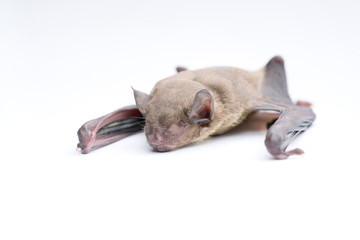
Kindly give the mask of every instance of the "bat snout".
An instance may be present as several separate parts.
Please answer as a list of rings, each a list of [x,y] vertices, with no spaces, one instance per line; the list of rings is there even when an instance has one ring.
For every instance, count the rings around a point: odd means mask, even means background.
[[[147,140],[149,144],[155,151],[160,152],[165,152],[173,150],[177,147],[179,142],[178,137],[171,128],[151,128],[153,129],[147,131],[146,134]]]
[[[176,148],[176,145],[172,144],[168,141],[162,136],[158,134],[154,134],[147,136],[147,139],[149,144],[155,151],[160,152],[165,152],[170,151]]]

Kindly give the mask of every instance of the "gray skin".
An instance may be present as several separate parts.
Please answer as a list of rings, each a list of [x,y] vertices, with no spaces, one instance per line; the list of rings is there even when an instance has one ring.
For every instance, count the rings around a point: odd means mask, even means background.
[[[113,113],[86,123],[78,131],[80,143],[78,147],[82,149],[87,149],[86,153],[96,147],[97,139],[101,137],[101,146],[106,145],[106,139],[113,140],[115,135],[109,126],[119,126],[116,131],[122,134],[119,139],[141,130],[145,117],[145,133],[148,142],[155,151],[163,152],[173,150],[195,142],[202,141],[213,135],[221,134],[240,124],[252,113],[258,111],[267,111],[276,112],[277,119],[268,130],[266,137],[265,144],[269,152],[276,159],[285,159],[289,156],[303,153],[301,149],[286,150],[291,141],[310,126],[315,119],[315,115],[310,108],[310,104],[306,102],[293,103],[288,95],[284,63],[282,57],[276,56],[270,60],[266,66],[258,71],[250,72],[236,68],[226,67],[217,67],[191,71],[184,68],[178,68],[178,74],[160,81],[155,86],[149,95],[134,89],[134,95],[137,107],[127,107],[126,111],[132,110],[132,115],[124,113],[121,109]],[[100,124],[104,117],[112,119],[105,124]],[[97,133],[100,129],[104,133],[97,138]],[[86,141],[92,136],[93,142]],[[131,125],[120,124],[125,121]],[[122,116],[117,119],[115,115]]]

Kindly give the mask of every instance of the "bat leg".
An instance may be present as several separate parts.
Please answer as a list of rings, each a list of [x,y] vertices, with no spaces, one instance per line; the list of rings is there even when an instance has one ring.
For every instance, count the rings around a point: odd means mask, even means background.
[[[79,141],[77,147],[81,149],[81,153],[86,154],[93,150],[107,145],[126,137],[138,132],[142,130],[145,123],[145,121],[142,115],[136,106],[129,106],[117,110],[104,116],[89,121],[83,124],[77,133]]]

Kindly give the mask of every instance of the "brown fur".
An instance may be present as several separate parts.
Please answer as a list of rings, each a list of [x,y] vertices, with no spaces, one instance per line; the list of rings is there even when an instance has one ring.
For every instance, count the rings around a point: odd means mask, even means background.
[[[168,129],[171,124],[175,124],[184,123],[190,126],[187,130],[182,132],[181,137],[177,137],[183,142],[176,142],[176,148],[193,142],[197,142],[205,139],[212,135],[220,134],[229,130],[243,121],[251,111],[248,108],[261,100],[262,96],[259,89],[260,83],[264,75],[264,69],[254,72],[248,72],[237,68],[225,67],[216,67],[192,71],[183,71],[173,76],[160,81],[155,86],[150,94],[151,98],[146,105],[144,113],[146,120],[145,134],[150,135],[154,129]],[[197,126],[189,122],[189,115],[193,105],[195,96],[201,89],[207,89],[214,100],[214,120],[207,126]],[[138,104],[139,109],[144,108]],[[156,140],[149,140],[148,136],[149,143]]]

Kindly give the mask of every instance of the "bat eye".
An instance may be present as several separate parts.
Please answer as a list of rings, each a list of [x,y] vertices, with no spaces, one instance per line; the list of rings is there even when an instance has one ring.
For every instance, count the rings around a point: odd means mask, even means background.
[[[206,118],[201,118],[203,119],[197,119],[193,120],[194,123],[200,126],[206,127],[207,126],[210,124],[210,120]]]
[[[183,121],[181,121],[179,125],[181,127],[187,127],[191,125]]]

